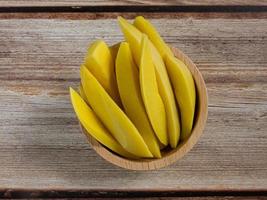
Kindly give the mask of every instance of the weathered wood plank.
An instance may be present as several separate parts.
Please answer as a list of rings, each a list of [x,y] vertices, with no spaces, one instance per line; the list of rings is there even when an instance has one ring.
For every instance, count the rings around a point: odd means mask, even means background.
[[[167,42],[187,53],[198,66],[206,80],[209,94],[209,115],[206,129],[199,142],[190,153],[172,166],[157,171],[145,172],[126,171],[113,166],[97,156],[87,144],[84,136],[80,133],[77,121],[69,101],[68,86],[77,86],[79,81],[79,65],[89,42],[97,38],[102,38],[111,44],[123,39],[115,20],[73,20],[24,19],[0,20],[0,165],[0,188],[57,189],[82,189],[153,190],[266,190],[267,186],[267,73],[267,29],[267,21],[263,19],[159,19],[151,21],[156,25]]]
[[[119,6],[117,5],[123,6],[127,6],[136,5],[140,6],[163,5],[167,6],[166,5],[170,6],[177,5],[175,6],[200,5],[267,5],[267,1],[265,0],[248,0],[244,1],[240,0],[225,0],[221,1],[217,0],[214,1],[210,0],[203,0],[199,1],[189,0],[156,0],[158,1],[150,0],[133,0],[129,1],[125,0],[110,0],[112,1],[104,0],[83,0],[79,1],[67,0],[55,0],[57,1],[49,0],[42,1],[32,0],[0,0],[0,5],[9,7],[10,6]]]
[[[49,12],[26,12],[28,13],[20,12],[0,12],[0,19],[60,19],[77,20],[100,19],[116,19],[119,15],[124,17],[128,19],[132,19],[139,15],[141,15],[147,18],[160,19],[179,19],[183,18],[198,19],[212,19],[216,18],[225,19],[267,19],[267,12],[231,12],[227,13],[219,12],[204,12],[206,13],[200,12],[131,12],[127,13],[109,12],[87,12],[83,13],[79,12],[57,12],[53,13]]]

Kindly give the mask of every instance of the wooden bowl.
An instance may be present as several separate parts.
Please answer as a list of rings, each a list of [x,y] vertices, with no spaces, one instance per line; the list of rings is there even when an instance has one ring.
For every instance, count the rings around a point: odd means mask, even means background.
[[[102,157],[109,162],[120,167],[131,170],[152,170],[161,168],[170,165],[178,160],[191,150],[198,140],[203,132],[207,117],[208,111],[208,105],[207,90],[202,76],[195,64],[182,52],[176,48],[171,48],[175,56],[184,62],[191,72],[193,76],[195,83],[197,95],[196,107],[194,123],[191,135],[188,139],[179,144],[177,148],[173,149],[170,148],[163,151],[162,154],[162,158],[158,159],[143,159],[133,160],[122,157],[114,153],[102,145],[96,140],[87,133],[85,129],[81,126],[82,131],[87,137],[89,142],[94,150]]]

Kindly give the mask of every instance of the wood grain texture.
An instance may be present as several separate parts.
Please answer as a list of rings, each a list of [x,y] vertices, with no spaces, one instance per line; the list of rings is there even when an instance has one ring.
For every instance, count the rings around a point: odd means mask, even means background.
[[[185,157],[169,167],[160,170],[148,172],[140,172],[123,170],[106,162],[95,153],[87,143],[85,138],[79,129],[78,122],[71,107],[68,94],[68,86],[78,86],[79,78],[79,67],[89,42],[101,37],[111,44],[120,41],[122,37],[115,20],[18,19],[0,19],[0,156],[0,188],[51,189],[77,189],[106,190],[110,189],[125,190],[172,190],[176,191],[185,190],[260,190],[267,191],[267,76],[267,23],[266,19],[160,19],[152,20],[168,43],[179,48],[195,62],[203,75],[207,85],[209,96],[209,115],[205,131],[198,143]]]
[[[241,12],[229,13],[207,12],[204,13],[200,12],[143,12],[124,13],[112,12],[98,12],[100,13],[92,12],[81,13],[77,12],[63,12],[65,13],[59,12],[54,13],[48,12],[40,12],[42,13],[34,12],[21,13],[17,12],[4,12],[0,14],[0,19],[65,19],[72,20],[107,19],[116,19],[119,15],[125,18],[129,19],[133,19],[137,16],[141,15],[147,18],[158,19],[179,19],[183,18],[198,19],[215,19],[213,18],[228,19],[267,19],[267,12]]]
[[[267,5],[267,0],[245,0],[247,1],[239,0],[214,0],[216,1],[208,0],[169,0],[163,1],[165,0],[130,0],[132,1],[124,0],[83,0],[78,1],[70,0],[55,0],[57,1],[49,0],[40,1],[34,0],[0,0],[0,5],[9,7],[10,6],[130,6],[134,5],[143,6],[162,5],[167,6],[188,6],[196,5],[194,6],[218,5]]]

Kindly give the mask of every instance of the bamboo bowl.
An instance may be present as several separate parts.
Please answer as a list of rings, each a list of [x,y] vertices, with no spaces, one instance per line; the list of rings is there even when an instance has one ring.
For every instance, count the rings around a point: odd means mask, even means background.
[[[197,142],[201,135],[204,129],[207,117],[208,111],[208,99],[206,86],[202,76],[195,64],[182,52],[176,48],[171,48],[175,56],[184,62],[191,72],[195,82],[197,96],[195,116],[192,132],[189,138],[181,143],[174,149],[168,148],[162,152],[162,158],[156,159],[143,159],[133,160],[122,157],[113,152],[106,148],[102,145],[96,140],[88,134],[86,130],[80,125],[82,131],[86,136],[93,149],[103,158],[109,162],[119,167],[131,170],[152,170],[162,168],[167,166],[175,162],[188,153]]]

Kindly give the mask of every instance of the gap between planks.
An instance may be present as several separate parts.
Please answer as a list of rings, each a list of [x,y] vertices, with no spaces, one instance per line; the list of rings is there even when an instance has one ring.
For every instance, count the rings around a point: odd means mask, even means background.
[[[260,199],[264,199],[267,195],[267,189],[259,190],[249,190],[245,191],[241,190],[222,190],[224,189],[216,190],[180,190],[182,191],[156,189],[152,190],[115,190],[117,189],[109,190],[97,189],[91,190],[61,189],[53,188],[52,190],[24,189],[0,189],[0,198],[48,198],[88,198],[86,197],[95,198],[126,198],[131,197],[131,199],[136,198],[141,199],[139,198],[145,199],[149,198],[154,199],[153,197],[158,197],[154,200],[165,198],[167,197],[169,198],[176,197],[185,198],[189,198],[205,200],[216,199],[227,199],[231,198],[236,199],[247,199],[252,200],[252,198]]]
[[[154,1],[156,0],[130,0],[132,1],[126,0],[89,0],[91,1],[83,0],[78,1],[70,0],[46,0],[42,1],[34,0],[0,0],[0,5],[8,7],[13,6],[128,6],[142,6],[161,5],[175,6],[173,5],[180,6],[190,6],[195,5],[193,6],[222,5],[228,6],[239,5],[247,5],[251,6],[267,5],[267,0],[245,0],[247,1],[241,0],[203,0],[199,1],[189,0],[160,0]]]
[[[211,5],[207,6],[167,6],[157,6],[154,5],[150,6],[43,6],[21,7],[13,7],[15,6],[7,7],[0,7],[0,13],[4,13],[13,12],[22,13],[37,12],[35,13],[50,12],[54,13],[61,12],[65,12],[86,13],[95,12],[99,13],[104,12],[112,13],[117,12],[127,13],[144,12],[148,13],[159,12],[159,13],[166,12],[178,13],[181,12],[191,12],[196,13],[194,12],[207,13],[212,12],[221,13],[225,13],[240,12],[244,13],[249,12],[257,12],[255,13],[263,12],[267,12],[267,5],[255,6],[224,6],[226,5],[215,6]]]
[[[101,12],[97,13],[93,12],[86,12],[82,13],[72,12],[58,12],[54,13],[48,12],[39,13],[29,12],[25,13],[7,12],[2,12],[0,15],[0,19],[62,19],[77,20],[108,19],[114,19],[118,17],[118,16],[122,16],[128,19],[132,19],[136,16],[141,15],[147,18],[154,19],[179,19],[183,18],[200,19],[210,19],[214,18],[229,19],[267,19],[267,12],[259,12],[261,13],[253,12],[247,12],[243,13],[237,12],[228,13],[206,12],[208,13],[192,12],[182,12],[178,13],[164,12],[159,13],[159,12],[148,13],[146,12],[138,12],[128,13],[114,12],[110,13],[106,12]]]

